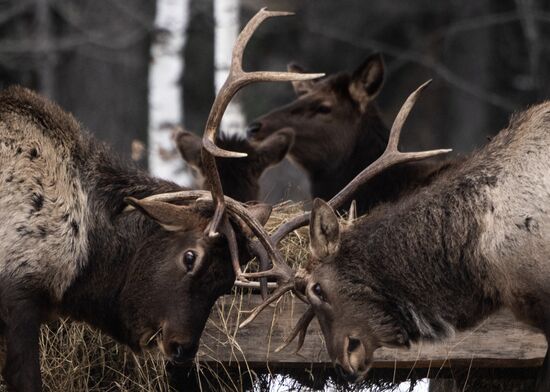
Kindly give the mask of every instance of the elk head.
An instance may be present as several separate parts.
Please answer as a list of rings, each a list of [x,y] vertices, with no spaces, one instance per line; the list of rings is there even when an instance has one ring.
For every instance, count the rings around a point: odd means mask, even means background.
[[[294,142],[294,130],[290,128],[284,128],[275,132],[264,140],[257,142],[244,139],[238,136],[221,135],[217,140],[217,145],[228,150],[246,153],[246,157],[240,159],[218,158],[216,162],[222,186],[226,195],[236,200],[244,202],[258,200],[259,196],[259,178],[265,170],[283,160]],[[203,181],[204,177],[201,157],[202,141],[199,136],[191,132],[179,129],[174,135],[176,145],[184,160],[198,172],[200,187],[205,188]]]
[[[376,54],[367,58],[352,74],[340,73],[315,81],[302,81],[292,82],[297,96],[296,100],[254,120],[247,128],[247,136],[253,140],[263,140],[281,128],[292,127],[296,132],[296,140],[290,151],[290,158],[309,172],[314,172],[325,165],[336,166],[353,151],[358,139],[365,136],[365,132],[374,132],[383,126],[374,100],[382,89],[384,78],[384,65],[381,55]],[[305,72],[298,65],[289,65],[288,69],[294,72]]]
[[[308,326],[313,318],[317,317],[322,330],[330,357],[338,370],[347,380],[355,382],[361,380],[366,374],[372,361],[374,351],[382,345],[393,346],[407,345],[408,339],[385,324],[386,316],[374,294],[368,291],[368,282],[354,281],[354,274],[345,272],[346,261],[352,259],[351,254],[357,251],[357,246],[349,246],[346,226],[341,228],[333,209],[339,207],[348,200],[358,187],[382,171],[396,164],[420,160],[449,152],[451,150],[439,150],[403,153],[398,151],[397,147],[402,127],[419,94],[427,84],[426,82],[408,98],[398,114],[391,130],[387,147],[381,157],[366,168],[331,200],[327,204],[318,198],[314,200],[312,213],[298,216],[278,228],[272,237],[272,242],[277,243],[289,232],[309,223],[311,256],[307,264],[295,272],[284,271],[275,262],[272,270],[244,275],[250,278],[275,276],[282,284],[268,299],[252,312],[251,316],[241,324],[241,328],[250,322],[271,302],[283,295],[285,291],[293,291],[301,299],[310,305],[307,311],[298,322],[282,349],[299,335],[298,350],[302,345]]]
[[[231,263],[222,261],[229,260],[228,239],[224,236],[210,237],[204,234],[213,212],[212,204],[208,201],[184,205],[145,198],[140,200],[129,197],[125,200],[134,209],[125,213],[127,219],[156,227],[151,232],[137,248],[120,295],[120,301],[125,307],[119,311],[119,317],[123,318],[128,331],[122,339],[136,350],[150,347],[156,343],[167,358],[175,362],[191,360],[196,354],[201,334],[211,310],[218,297],[231,291],[236,278]],[[246,245],[252,234],[240,229],[241,223],[232,215],[230,223],[235,232],[240,260],[248,260]],[[262,225],[267,221],[271,210],[270,205],[259,204],[246,207],[246,213]]]

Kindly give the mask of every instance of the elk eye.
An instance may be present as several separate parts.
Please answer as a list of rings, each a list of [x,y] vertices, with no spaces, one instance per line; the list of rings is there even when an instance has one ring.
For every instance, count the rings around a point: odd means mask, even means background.
[[[323,301],[326,302],[326,298],[322,289],[319,283],[316,283],[313,287],[313,291],[316,296]]]
[[[192,270],[197,257],[197,254],[193,251],[186,251],[183,256],[183,260],[186,267],[188,271],[191,271]]]
[[[317,112],[321,114],[327,114],[331,112],[331,107],[327,105],[322,104],[317,107]]]

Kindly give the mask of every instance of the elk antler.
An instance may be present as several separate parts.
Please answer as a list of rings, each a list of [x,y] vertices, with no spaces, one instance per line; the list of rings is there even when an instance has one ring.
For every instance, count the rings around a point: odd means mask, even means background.
[[[274,351],[279,352],[286,348],[299,334],[298,344],[295,353],[299,351],[303,345],[308,328],[315,315],[314,312],[313,307],[310,305],[305,312],[298,321],[288,337],[285,340],[283,344]]]
[[[215,157],[235,158],[246,157],[245,153],[226,151],[216,146],[215,142],[217,131],[224,113],[233,96],[243,87],[250,83],[266,81],[294,81],[314,79],[324,76],[324,74],[309,74],[285,72],[269,72],[265,71],[245,72],[242,68],[242,62],[244,50],[250,38],[261,23],[268,18],[276,16],[285,16],[293,13],[268,11],[264,7],[250,20],[240,34],[233,48],[232,59],[228,76],[216,97],[211,109],[204,131],[202,157],[204,173],[216,205],[214,214],[207,228],[208,236],[216,236],[217,228],[222,220],[225,207],[224,204],[223,191],[216,165]],[[235,273],[241,274],[240,268]]]
[[[351,202],[348,214],[348,218],[347,220],[348,224],[352,224],[357,218],[357,204],[355,199]]]
[[[420,93],[431,82],[429,81],[422,85],[409,96],[401,108],[392,126],[387,146],[384,152],[378,159],[363,170],[335,196],[328,203],[333,208],[340,208],[354,193],[358,187],[388,168],[396,164],[420,160],[448,153],[451,149],[430,150],[432,151],[402,153],[398,151],[399,138],[403,126]],[[295,290],[293,284],[294,278],[284,277],[285,283],[251,313],[251,314],[239,327],[244,327],[249,323],[270,303],[276,300],[286,292],[292,290],[303,300],[308,301],[302,294]],[[310,219],[310,212],[297,216],[288,222],[280,226],[271,237],[271,242],[276,245],[288,234],[297,228],[307,225]],[[311,311],[309,308],[293,331],[285,346],[289,344],[299,333],[302,338],[311,320]],[[254,273],[246,273],[242,276],[247,279],[253,278],[274,276],[279,279],[278,271],[281,267],[274,265],[271,270]]]
[[[402,163],[417,161],[445,154],[453,150],[451,149],[442,149],[417,152],[407,152],[405,153],[398,151],[398,144],[402,128],[412,108],[416,102],[420,94],[431,82],[431,79],[416,89],[407,99],[398,113],[391,128],[387,146],[384,152],[378,159],[363,170],[335,196],[327,203],[333,208],[338,210],[357,190],[360,186],[381,172],[392,166]],[[309,224],[310,214],[311,213],[307,212],[292,219],[279,227],[272,236],[273,243],[277,244],[289,233],[299,228]]]
[[[285,264],[277,250],[271,243],[268,235],[258,223],[247,212],[239,203],[233,200],[226,206],[229,199],[224,196],[218,171],[216,165],[215,157],[236,158],[243,157],[247,154],[223,150],[215,145],[218,129],[224,113],[233,96],[243,87],[251,83],[265,81],[296,81],[314,79],[324,76],[324,74],[310,74],[286,72],[269,72],[265,71],[245,72],[242,68],[242,62],[244,50],[250,38],[261,23],[269,17],[292,15],[286,12],[271,12],[263,8],[249,21],[237,39],[233,49],[231,65],[228,76],[216,97],[209,114],[203,136],[203,147],[201,153],[203,165],[203,172],[212,196],[208,197],[204,192],[188,191],[156,195],[151,197],[156,200],[189,200],[214,202],[215,206],[214,213],[205,231],[210,236],[216,236],[221,223],[221,230],[228,241],[232,264],[238,281],[241,279],[242,273],[239,263],[236,236],[225,212],[227,206],[229,214],[237,216],[257,235],[262,245],[266,248],[267,254],[273,261],[274,265],[279,264],[278,270],[283,275],[291,275],[291,269]],[[250,282],[243,282],[243,285],[250,286]]]

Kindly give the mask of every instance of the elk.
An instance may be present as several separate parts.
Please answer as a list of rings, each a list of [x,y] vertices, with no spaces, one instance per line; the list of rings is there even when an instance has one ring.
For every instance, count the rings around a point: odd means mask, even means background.
[[[364,378],[372,362],[375,350],[381,346],[408,347],[412,341],[440,341],[455,331],[471,328],[501,307],[509,307],[518,319],[542,331],[550,340],[550,310],[548,306],[550,291],[550,227],[547,211],[550,201],[550,164],[547,158],[550,148],[550,102],[540,104],[513,116],[507,128],[501,131],[490,143],[439,177],[430,185],[415,191],[396,202],[382,205],[348,225],[341,226],[334,212],[360,185],[381,171],[409,157],[415,159],[432,153],[401,153],[396,149],[400,131],[420,89],[408,99],[395,122],[384,154],[350,183],[328,203],[316,198],[311,214],[298,217],[281,229],[283,233],[309,222],[311,256],[304,268],[289,274],[285,267],[257,273],[253,276],[276,276],[282,285],[273,297],[281,296],[283,291],[293,290],[310,305],[286,343],[300,335],[299,346],[303,341],[308,325],[316,316],[325,338],[327,349],[338,371],[349,381],[356,382]],[[537,383],[537,392],[550,391],[550,360],[547,352]],[[250,321],[262,309],[258,308],[244,324]]]
[[[2,374],[11,391],[41,391],[38,339],[40,325],[47,320],[61,316],[88,323],[107,333],[136,351],[157,344],[167,359],[177,362],[192,359],[196,353],[200,336],[214,301],[233,286],[235,280],[242,282],[239,257],[251,234],[257,236],[269,256],[281,263],[261,223],[269,216],[270,207],[265,205],[249,207],[224,196],[216,168],[216,157],[241,157],[245,154],[222,150],[214,144],[221,117],[231,98],[242,87],[253,82],[300,80],[320,75],[299,75],[283,72],[244,72],[241,67],[244,47],[259,24],[267,18],[288,14],[262,9],[246,26],[235,44],[229,76],[213,104],[205,129],[202,154],[203,164],[211,192],[186,190],[173,183],[155,178],[118,160],[110,150],[83,131],[75,119],[53,103],[24,88],[12,87],[0,93],[0,215],[3,223],[0,229],[0,331],[6,340],[6,360]]]
[[[263,140],[281,128],[292,127],[295,131],[295,141],[289,153],[289,158],[306,172],[311,185],[311,195],[326,200],[330,199],[359,173],[382,154],[388,141],[389,131],[381,118],[376,99],[383,87],[385,75],[383,58],[379,53],[368,57],[352,74],[341,72],[316,81],[292,82],[297,99],[254,120],[247,128],[247,133],[250,140]],[[379,203],[394,201],[415,188],[429,184],[436,176],[452,165],[453,159],[433,159],[426,161],[402,164],[389,169],[362,186],[355,196],[358,206],[358,213],[363,214]],[[287,68],[294,72],[305,72],[301,67],[291,64]]]
[[[264,140],[260,142],[252,142],[238,135],[220,135],[215,143],[222,148],[227,150],[246,153],[246,157],[240,159],[218,158],[216,162],[224,194],[238,201],[245,202],[259,200],[259,193],[260,189],[259,182],[260,177],[267,168],[280,162],[287,154],[294,140],[294,131],[289,128],[283,128],[270,135]],[[183,159],[199,173],[200,188],[205,188],[201,156],[202,142],[199,136],[191,132],[183,130],[177,130],[174,137],[177,147]]]

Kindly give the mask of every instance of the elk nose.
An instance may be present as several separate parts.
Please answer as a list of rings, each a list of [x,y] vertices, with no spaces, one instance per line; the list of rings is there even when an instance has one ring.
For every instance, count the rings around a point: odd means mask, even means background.
[[[198,349],[198,345],[192,344],[171,343],[171,345],[172,359],[171,357],[172,362],[179,364],[187,362],[193,360],[195,356]]]
[[[248,125],[246,129],[246,133],[248,137],[256,135],[260,130],[262,126],[262,124],[258,122],[253,122]]]
[[[352,373],[347,370],[339,364],[335,364],[335,369],[338,376],[340,378],[350,383],[353,383],[356,379],[357,377],[355,373]]]
[[[350,336],[347,336],[344,341],[342,357],[342,362],[337,362],[340,367],[341,377],[350,382],[357,382],[365,376],[368,370],[368,357],[365,346],[362,341],[358,338]]]
[[[351,337],[349,337],[348,340],[348,345],[347,350],[350,355],[354,353],[355,351],[359,350],[361,346],[361,342],[359,339]]]

